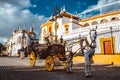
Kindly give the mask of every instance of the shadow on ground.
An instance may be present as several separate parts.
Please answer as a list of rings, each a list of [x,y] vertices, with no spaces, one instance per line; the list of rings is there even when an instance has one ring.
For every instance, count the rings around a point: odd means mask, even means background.
[[[82,64],[74,64],[73,69],[73,73],[66,73],[66,71],[60,66],[55,67],[54,71],[52,72],[48,72],[45,67],[46,66],[36,66],[33,68],[26,66],[0,66],[0,80],[89,80],[87,79],[92,80],[120,80],[120,67],[116,66],[108,65],[92,65],[92,77],[90,78],[86,78],[84,72],[84,63],[80,63]]]

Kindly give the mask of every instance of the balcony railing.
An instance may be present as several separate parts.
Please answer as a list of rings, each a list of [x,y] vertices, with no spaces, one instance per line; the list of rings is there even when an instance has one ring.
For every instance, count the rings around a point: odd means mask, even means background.
[[[81,36],[85,36],[89,34],[89,30],[96,27],[97,25],[97,34],[108,33],[110,32],[110,27],[112,27],[112,31],[114,31],[112,32],[120,30],[120,21],[114,21],[112,22],[102,23],[100,24],[89,26],[81,28],[78,28],[71,31],[66,35],[63,35],[63,38],[66,40],[79,38],[80,34]]]

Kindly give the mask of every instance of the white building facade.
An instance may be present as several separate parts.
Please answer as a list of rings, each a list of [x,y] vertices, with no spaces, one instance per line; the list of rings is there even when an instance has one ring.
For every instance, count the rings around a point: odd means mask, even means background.
[[[97,25],[97,37],[96,41],[97,45],[95,46],[97,46],[95,50],[95,54],[93,58],[94,63],[112,64],[120,64],[120,36],[120,10],[114,10],[109,12],[108,12],[97,15],[87,18],[83,19],[79,22],[79,23],[84,26],[83,27],[75,29],[69,32],[69,34],[63,36],[63,38],[66,42],[66,40],[77,39],[73,41],[76,42],[77,42],[80,35],[85,37],[89,35],[89,33],[90,29],[95,28]],[[84,62],[84,59],[81,57],[77,58],[75,58],[73,59],[80,62]],[[78,47],[80,46],[78,45],[76,46],[75,47],[75,48]],[[75,43],[73,44],[77,44],[79,43]],[[73,49],[75,50],[77,49]]]
[[[64,40],[68,40],[72,39],[77,38],[80,36],[78,35],[85,36],[89,35],[89,30],[96,27],[97,25],[97,42],[96,40],[97,44],[96,53],[99,54],[120,54],[120,36],[119,38],[120,34],[120,11],[118,10],[119,11],[115,11],[108,13],[103,14],[101,18],[101,15],[98,15],[91,18],[82,20],[80,23],[82,23],[83,27],[82,28],[78,28],[73,30],[69,32],[69,34],[63,36]],[[88,24],[90,25],[87,26],[83,26],[87,24]]]
[[[17,51],[23,48],[25,49],[26,48],[29,46],[31,39],[35,39],[35,35],[36,36],[34,32],[33,33],[33,28],[30,29],[30,31],[25,30],[20,28],[19,28],[13,32],[12,36],[8,39],[7,46],[7,50],[9,55],[12,56],[17,56],[19,52]]]
[[[82,25],[78,24],[79,22],[79,18],[75,15],[72,14],[65,11],[65,9],[61,10],[61,11],[55,20],[49,19],[47,22],[40,26],[41,29],[40,40],[39,42],[41,43],[45,43],[44,37],[47,36],[51,36],[49,37],[52,43],[53,42],[54,42],[56,34],[57,36],[57,41],[59,42],[60,39],[62,35],[67,34],[74,29],[78,28]]]

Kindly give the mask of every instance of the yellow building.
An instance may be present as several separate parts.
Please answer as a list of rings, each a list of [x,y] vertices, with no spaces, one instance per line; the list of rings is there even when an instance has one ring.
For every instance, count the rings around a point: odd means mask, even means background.
[[[93,9],[89,10],[88,11],[90,12],[85,12],[91,14],[95,13],[95,10],[97,13],[99,8],[101,13],[94,15],[85,18],[85,17],[86,16],[84,12],[84,18],[79,21],[79,24],[83,25],[83,27],[72,30],[73,31],[68,34],[69,35],[64,35],[64,39],[68,40],[71,39],[78,37],[80,33],[83,36],[85,36],[89,34],[89,29],[92,28],[96,27],[97,25],[97,39],[96,41],[97,45],[97,49],[96,47],[94,58],[93,56],[94,63],[111,64],[120,64],[120,6],[119,2],[120,1],[104,5],[98,8]],[[74,59],[75,61],[84,62],[84,57],[75,57]],[[108,11],[103,12],[104,9],[109,9],[111,7],[115,8]],[[102,9],[103,7],[103,11]]]
[[[59,38],[60,39],[62,35],[67,34],[71,31],[76,28],[78,28],[82,25],[78,24],[79,22],[79,17],[77,17],[77,16],[67,12],[65,11],[67,10],[63,9],[56,18],[55,20],[51,19],[50,19],[46,22],[40,26],[41,30],[40,39],[40,43],[45,43],[44,37],[49,36],[51,37],[49,37],[52,43],[53,42],[54,44],[55,40],[55,37],[57,37],[57,42],[59,42]],[[56,35],[58,36],[55,36]]]
[[[100,14],[98,15],[93,16],[88,18],[82,19],[79,23],[83,25],[84,28],[79,28],[75,30],[73,30],[71,34],[68,34],[70,35],[77,34],[77,33],[82,34],[87,34],[88,36],[88,33],[87,33],[89,29],[87,28],[91,28],[96,26],[98,27],[97,30],[97,46],[94,57],[93,56],[94,63],[110,64],[120,64],[120,37],[119,38],[120,34],[120,10],[116,10],[109,12]],[[84,62],[84,58],[82,57],[75,57],[74,59],[75,61]],[[68,37],[68,35],[66,36]],[[83,31],[85,32],[82,32]]]
[[[40,43],[44,43],[44,37],[48,35],[49,35],[53,36],[51,38],[50,36],[51,42],[55,40],[55,33],[57,33],[57,38],[59,43],[59,40],[62,34],[64,40],[76,39],[79,35],[80,34],[83,36],[85,36],[89,34],[89,28],[93,28],[97,26],[97,38],[96,43],[97,41],[97,47],[95,51],[95,54],[93,58],[94,63],[111,64],[120,64],[120,11],[119,9],[113,10],[106,12],[105,12],[85,18],[80,20],[76,15],[71,14],[67,12],[63,9],[64,10],[61,10],[60,14],[57,18],[56,21],[52,21],[51,19],[47,21],[47,22],[40,26],[42,30],[40,37]],[[74,57],[73,61],[84,62],[84,57],[82,56],[77,56],[79,57]],[[55,28],[55,24],[57,25],[57,29]],[[115,5],[117,4],[115,1]],[[110,6],[109,4],[108,8]]]

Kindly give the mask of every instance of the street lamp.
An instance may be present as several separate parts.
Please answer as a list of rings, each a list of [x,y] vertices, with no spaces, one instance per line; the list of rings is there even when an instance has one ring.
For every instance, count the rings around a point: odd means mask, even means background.
[[[63,39],[61,34],[60,43],[63,43]]]
[[[56,17],[55,26],[55,43],[57,43],[57,32],[58,26],[57,19]]]
[[[23,31],[22,39],[22,43],[21,41],[22,45],[22,48],[20,54],[20,58],[23,59],[24,57],[24,43],[25,35]]]
[[[23,31],[22,40],[22,46],[24,49],[24,44],[25,34]]]
[[[55,26],[54,24],[55,32],[55,43],[57,43],[57,31],[58,27],[57,18],[59,15],[60,11],[57,5],[56,4],[53,14],[51,18],[53,18],[49,20],[51,21],[55,21]]]
[[[57,33],[58,25],[57,20],[57,16],[53,16],[51,20],[50,18],[50,21],[55,21],[54,30],[55,28],[55,43],[57,43]]]
[[[112,52],[114,55],[114,47],[113,38],[112,29],[114,28],[110,27],[111,34],[112,46]]]

